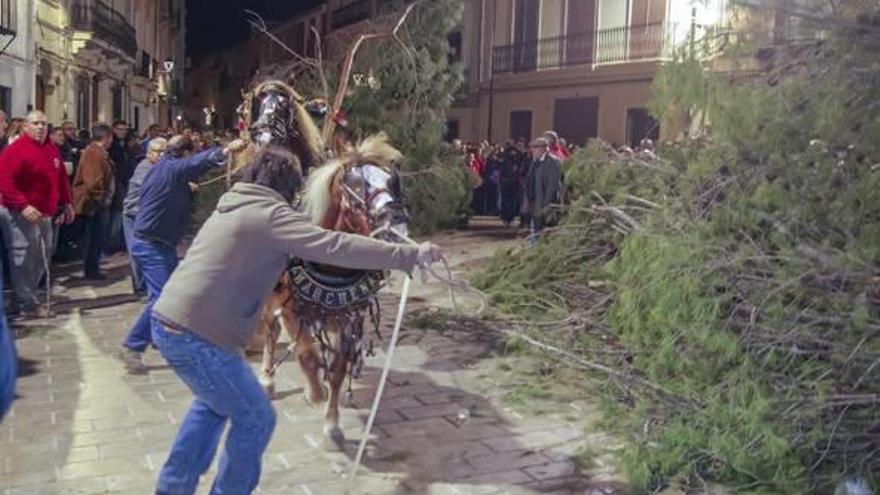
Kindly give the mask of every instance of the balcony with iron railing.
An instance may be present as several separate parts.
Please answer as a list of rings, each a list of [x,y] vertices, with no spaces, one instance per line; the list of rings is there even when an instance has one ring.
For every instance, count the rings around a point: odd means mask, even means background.
[[[656,60],[664,56],[667,42],[667,32],[663,23],[626,26],[541,39],[529,42],[497,47],[493,48],[493,73],[497,74],[523,72],[576,66],[634,62]]]
[[[71,11],[71,27],[76,30],[92,32],[100,39],[118,48],[130,58],[135,59],[137,55],[137,45],[134,27],[126,20],[124,16],[99,0],[80,0],[74,2]]]

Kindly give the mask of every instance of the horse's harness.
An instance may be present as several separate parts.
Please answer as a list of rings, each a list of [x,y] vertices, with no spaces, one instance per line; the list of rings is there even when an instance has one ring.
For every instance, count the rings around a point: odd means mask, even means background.
[[[293,303],[299,320],[299,332],[307,331],[320,346],[321,366],[325,371],[325,379],[329,379],[330,372],[334,367],[336,358],[343,357],[348,361],[349,393],[351,390],[351,381],[360,377],[363,370],[365,357],[374,355],[373,340],[364,343],[365,320],[369,322],[375,336],[381,340],[380,326],[381,314],[377,293],[385,284],[385,273],[380,271],[339,269],[309,262],[295,257],[289,260],[282,283],[287,283],[287,297],[281,305],[283,307]],[[399,179],[395,171],[387,172],[374,165],[352,164],[343,169],[342,189],[346,199],[340,215],[349,226],[357,224],[353,217],[362,216],[370,228],[385,224],[376,231],[387,231],[389,226],[408,220],[403,203]],[[274,313],[270,325],[273,340],[281,331],[281,309]],[[334,326],[340,331],[339,348],[335,348],[327,330]],[[379,208],[373,209],[372,205],[383,193],[391,197]],[[375,175],[380,172],[390,175],[382,187]]]

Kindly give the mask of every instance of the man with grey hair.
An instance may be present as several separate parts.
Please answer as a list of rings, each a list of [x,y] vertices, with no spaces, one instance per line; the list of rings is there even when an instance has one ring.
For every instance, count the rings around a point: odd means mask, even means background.
[[[560,190],[560,184],[562,177],[560,161],[550,153],[549,148],[550,144],[545,137],[539,137],[530,144],[532,159],[531,167],[528,172],[526,189],[530,207],[532,220],[530,241],[534,241],[537,235],[544,227],[548,206],[557,201]]]
[[[68,223],[72,222],[75,216],[71,203],[71,193],[64,165],[57,147],[47,139],[48,124],[44,113],[37,110],[29,113],[26,117],[23,136],[5,149],[0,157],[0,193],[2,197],[0,216],[3,220],[5,238],[9,239],[11,277],[14,293],[13,303],[23,317],[48,317],[48,309],[40,307],[37,292],[39,283],[44,275],[52,242],[53,231],[52,220]]]
[[[131,269],[131,275],[134,294],[140,297],[146,297],[146,288],[143,279],[143,275],[130,251],[134,239],[133,234],[134,224],[138,210],[138,204],[141,186],[147,174],[156,162],[161,158],[167,147],[167,139],[153,136],[147,144],[145,157],[137,166],[129,182],[123,205],[123,215],[122,222],[125,241],[129,254]]]

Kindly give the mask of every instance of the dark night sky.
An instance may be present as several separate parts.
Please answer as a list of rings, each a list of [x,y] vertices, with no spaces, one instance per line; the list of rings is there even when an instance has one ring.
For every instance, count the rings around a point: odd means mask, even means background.
[[[305,11],[323,2],[320,0],[186,0],[187,8],[187,54],[196,59],[213,52],[231,46],[247,37],[249,26],[245,20],[243,10],[248,8],[261,14],[267,22],[274,20],[282,20],[299,11]]]

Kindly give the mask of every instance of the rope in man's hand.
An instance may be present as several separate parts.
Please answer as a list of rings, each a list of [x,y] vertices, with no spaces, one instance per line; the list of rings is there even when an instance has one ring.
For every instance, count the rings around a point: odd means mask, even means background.
[[[456,311],[464,315],[474,317],[481,315],[487,306],[487,296],[480,291],[474,288],[465,280],[456,280],[453,275],[447,259],[443,256],[438,247],[431,243],[421,244],[406,235],[395,230],[388,225],[384,225],[372,233],[370,237],[375,237],[380,234],[390,233],[402,241],[425,250],[425,253],[420,253],[419,267],[422,272],[423,283],[429,275],[447,287],[452,307]],[[467,312],[462,309],[456,297],[456,292],[473,294],[479,301],[479,305],[475,312]],[[438,273],[432,265],[437,261],[442,263],[445,271],[445,275]]]
[[[227,160],[226,173],[217,177],[196,184],[197,188],[205,187],[224,180],[229,181],[231,176],[246,166],[247,162],[244,161],[233,169],[232,166],[232,156],[245,150],[250,144],[249,140],[239,138],[230,142],[224,147],[222,151]]]

